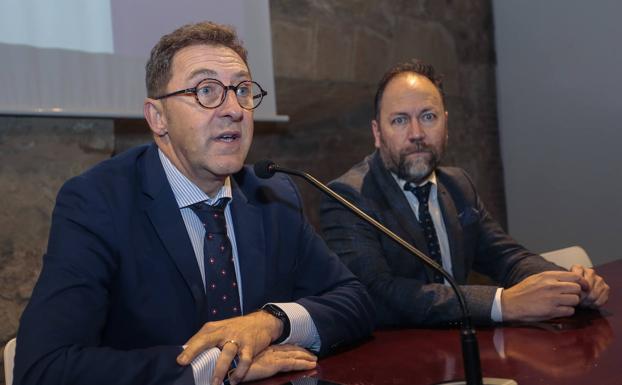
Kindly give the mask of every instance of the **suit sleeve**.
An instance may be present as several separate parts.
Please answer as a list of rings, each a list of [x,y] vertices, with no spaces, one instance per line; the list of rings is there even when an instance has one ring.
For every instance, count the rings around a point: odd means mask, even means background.
[[[374,324],[374,309],[373,304],[363,285],[345,266],[334,252],[330,250],[306,219],[302,211],[301,200],[297,190],[291,180],[287,178],[289,186],[297,200],[296,205],[298,209],[292,223],[297,223],[295,238],[298,252],[295,282],[296,286],[294,297],[299,299],[295,301],[304,307],[309,313],[317,329],[321,342],[320,355],[324,355],[333,351],[344,345],[350,344],[369,336],[373,330]]]
[[[531,252],[518,243],[503,230],[497,221],[493,219],[476,192],[475,188],[468,174],[461,169],[466,186],[464,198],[467,202],[461,205],[466,208],[462,211],[461,225],[465,228],[473,227],[477,230],[471,233],[475,234],[476,244],[476,250],[473,269],[490,277],[505,288],[509,288],[531,275],[545,271],[560,270],[564,269]]]
[[[432,324],[438,322],[455,320],[459,318],[458,304],[450,288],[437,284],[427,284],[422,280],[408,278],[394,272],[387,261],[387,251],[383,249],[382,239],[383,235],[370,225],[350,212],[335,201],[327,198],[321,202],[321,225],[324,236],[328,244],[367,288],[376,306],[377,312],[377,322],[379,326],[406,326]],[[383,222],[375,209],[375,205],[349,186],[339,183],[332,183],[330,187],[377,220]],[[414,258],[401,251],[398,252],[404,254],[404,258]],[[490,294],[492,304],[494,294]]]
[[[15,368],[15,383],[20,385],[41,384],[51,385],[74,384],[153,384],[194,383],[190,366],[184,368],[177,365],[175,359],[181,350],[181,346],[153,346],[132,350],[120,350],[101,345],[101,336],[106,326],[110,294],[115,289],[115,275],[118,265],[114,243],[116,235],[109,210],[104,199],[99,196],[88,181],[78,177],[67,182],[60,191],[54,211],[47,253],[44,257],[43,268],[29,303],[22,316],[18,332]]]

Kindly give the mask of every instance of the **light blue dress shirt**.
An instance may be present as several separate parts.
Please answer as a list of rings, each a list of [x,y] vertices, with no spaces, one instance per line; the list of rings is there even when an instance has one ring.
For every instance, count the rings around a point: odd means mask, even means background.
[[[232,198],[231,179],[227,178],[224,184],[214,197],[210,197],[178,170],[160,149],[158,150],[160,160],[162,164],[168,181],[172,189],[188,233],[205,288],[204,244],[205,229],[199,218],[189,206],[199,202],[206,202],[211,205],[216,203],[221,198]],[[274,303],[286,313],[290,321],[290,336],[281,343],[295,344],[316,351],[320,350],[321,344],[318,332],[310,315],[304,307],[296,303]],[[220,349],[214,348],[204,351],[191,362],[195,384],[209,384],[212,376],[216,361],[220,354]],[[244,314],[243,300],[243,281],[240,276],[238,252],[230,207],[231,199],[225,209],[225,216],[227,227],[227,234],[230,239],[240,299],[242,314]]]

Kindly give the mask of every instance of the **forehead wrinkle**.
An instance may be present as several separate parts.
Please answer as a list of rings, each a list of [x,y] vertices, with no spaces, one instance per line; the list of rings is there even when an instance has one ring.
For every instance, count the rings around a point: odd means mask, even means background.
[[[183,48],[174,56],[172,70],[173,74],[177,73],[186,81],[202,76],[217,78],[220,76],[227,76],[228,73],[234,72],[233,77],[238,78],[249,74],[248,67],[236,53],[225,47],[215,46],[210,46],[195,45]]]
[[[188,78],[189,80],[191,79],[200,78],[199,82],[200,82],[208,78],[219,80],[218,77],[218,72],[211,69],[198,69],[191,72]],[[251,79],[250,74],[246,71],[239,71],[231,76],[231,78],[235,83],[239,83],[243,81]]]
[[[427,111],[436,111],[443,108],[436,99],[425,94],[415,93],[417,94],[410,93],[408,94],[404,94],[395,97],[384,105],[383,108],[389,116],[393,116],[401,114],[408,115],[418,115]]]
[[[189,76],[190,79],[197,77],[200,75],[204,77],[212,77],[217,76],[218,73],[216,71],[209,69],[204,69],[200,68],[191,72]]]

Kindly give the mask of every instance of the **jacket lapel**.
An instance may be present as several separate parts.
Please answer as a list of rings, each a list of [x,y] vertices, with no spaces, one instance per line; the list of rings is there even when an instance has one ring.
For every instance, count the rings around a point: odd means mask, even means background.
[[[399,228],[392,228],[397,234],[413,246],[423,252],[424,254],[429,255],[423,231],[408,201],[399,186],[384,165],[378,151],[373,154],[371,165],[372,174],[378,185],[378,190],[385,199],[385,204],[381,209],[388,212],[382,215],[386,218],[395,218]],[[422,262],[427,276],[431,282],[433,279],[433,270]],[[388,227],[392,227],[390,224],[384,223]],[[419,258],[413,255],[412,258]]]
[[[466,270],[463,258],[461,254],[463,249],[459,246],[462,244],[462,233],[458,218],[457,210],[453,200],[440,178],[437,177],[438,197],[445,226],[450,249],[452,264],[452,273],[457,282],[462,283],[466,283]]]
[[[265,271],[266,266],[265,237],[261,209],[251,204],[235,180],[232,177],[232,193],[231,212],[233,220],[237,249],[241,285],[243,296],[243,310],[245,314],[260,306],[263,296],[266,276]]]
[[[204,286],[194,252],[183,219],[159,158],[157,148],[154,143],[148,150],[144,166],[143,192],[149,197],[145,201],[144,209],[156,232],[186,283],[196,305],[198,319],[200,320],[204,311],[206,301],[205,297]]]

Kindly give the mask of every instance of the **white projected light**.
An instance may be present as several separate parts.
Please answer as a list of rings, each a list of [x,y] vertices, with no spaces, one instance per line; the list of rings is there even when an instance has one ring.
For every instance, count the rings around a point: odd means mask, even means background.
[[[184,24],[206,20],[233,25],[249,50],[249,63],[254,77],[269,93],[255,113],[255,120],[285,121],[288,117],[276,115],[268,0],[230,0],[226,1],[208,0],[130,0],[2,0],[0,4],[0,109],[0,114],[19,115],[42,115],[140,118],[145,95],[144,68],[151,48],[161,36]]]
[[[110,0],[57,0],[53,1],[43,0],[5,0],[0,3],[0,43],[31,46],[41,48],[56,48],[97,53],[113,53],[113,39],[110,4]]]

